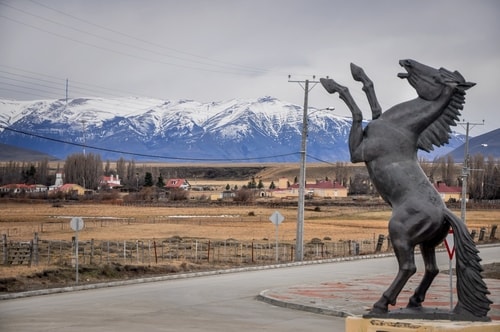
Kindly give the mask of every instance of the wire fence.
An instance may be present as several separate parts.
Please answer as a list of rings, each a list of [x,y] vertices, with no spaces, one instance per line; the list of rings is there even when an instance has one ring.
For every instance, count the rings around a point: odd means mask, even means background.
[[[99,240],[79,241],[77,247],[75,241],[47,240],[39,238],[38,233],[34,233],[34,238],[27,241],[9,241],[7,234],[3,234],[1,253],[4,265],[74,265],[77,253],[79,263],[92,265],[115,264],[162,264],[174,261],[185,261],[197,263],[206,263],[232,265],[284,263],[295,261],[295,243],[285,242],[277,242],[270,240],[253,241],[221,240],[175,237],[160,239],[145,239],[114,241],[108,240]],[[315,239],[303,245],[304,260],[313,260],[372,254],[392,251],[390,239],[381,233],[377,238],[359,240],[337,241]],[[487,242],[496,240],[497,225],[493,225],[488,228],[484,227],[479,230],[472,230],[471,234],[477,242]]]
[[[116,241],[100,240],[78,241],[78,259],[80,264],[100,265],[105,264],[161,264],[176,261],[186,261],[198,263],[207,263],[233,265],[252,264],[261,264],[293,262],[295,258],[295,243],[268,241],[246,241],[198,239],[174,237],[165,239],[131,240]],[[34,239],[29,241],[9,241],[6,235],[3,236],[2,255],[4,265],[18,264],[33,265],[66,265],[75,263],[76,241],[46,240],[41,240],[36,233]],[[317,239],[309,243],[304,244],[304,260],[328,259],[329,258],[368,254],[376,252],[382,252],[390,250],[390,242],[386,240],[385,236],[380,235],[378,241],[371,239],[359,241],[321,241]]]

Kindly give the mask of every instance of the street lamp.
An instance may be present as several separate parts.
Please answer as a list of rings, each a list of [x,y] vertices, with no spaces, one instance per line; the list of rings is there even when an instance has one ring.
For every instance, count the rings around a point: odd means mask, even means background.
[[[302,261],[304,257],[304,253],[303,248],[304,244],[303,240],[304,226],[305,192],[306,188],[306,154],[308,130],[308,118],[307,114],[308,108],[308,101],[307,97],[308,95],[306,92],[304,103],[302,128],[301,153],[299,180],[299,188],[297,226],[296,241],[296,246],[295,261]],[[305,91],[307,91],[309,81],[306,80],[305,87]],[[326,110],[334,110],[333,106],[325,109]],[[322,109],[311,112],[313,113],[324,109]]]
[[[461,211],[461,218],[465,225],[466,222],[466,205],[467,201],[466,197],[467,193],[467,185],[468,177],[470,173],[469,164],[468,166],[469,160],[469,131],[471,123],[468,122],[459,124],[466,124],[466,136],[465,145],[464,158],[462,170],[462,188]],[[478,125],[484,125],[484,119],[482,123],[472,123],[473,126]]]

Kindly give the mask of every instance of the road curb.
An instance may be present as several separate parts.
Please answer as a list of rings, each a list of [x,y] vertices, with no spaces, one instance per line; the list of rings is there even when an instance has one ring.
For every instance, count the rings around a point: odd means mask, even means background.
[[[215,275],[244,272],[266,270],[282,268],[303,266],[317,264],[323,264],[334,263],[358,260],[381,258],[393,256],[393,253],[381,254],[344,257],[331,259],[296,262],[277,264],[226,269],[209,271],[195,272],[143,278],[124,280],[109,282],[62,287],[60,288],[53,288],[29,291],[5,294],[0,295],[0,300],[8,300],[27,297],[79,291],[130,285],[155,282],[182,279]]]
[[[265,294],[271,291],[270,289],[262,291],[259,295],[257,295],[255,299],[259,301],[267,303],[272,305],[289,309],[299,310],[313,313],[326,315],[338,317],[343,317],[354,316],[351,314],[341,310],[329,309],[321,308],[313,305],[309,305],[294,303],[276,299],[268,296]]]

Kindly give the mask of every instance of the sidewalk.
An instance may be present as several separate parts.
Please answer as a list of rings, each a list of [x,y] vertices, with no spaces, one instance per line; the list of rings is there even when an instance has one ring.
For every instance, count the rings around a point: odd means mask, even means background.
[[[265,290],[259,294],[258,299],[271,304],[284,307],[341,317],[366,314],[390,284],[396,274],[384,274],[374,276],[357,278],[346,282],[326,282],[318,284],[308,284]],[[450,310],[450,298],[449,275],[440,273],[434,281],[427,294],[424,306],[428,308],[437,308],[444,310]],[[489,299],[494,302],[488,315],[493,320],[500,320],[500,280],[494,279],[484,279],[490,292]],[[394,310],[405,307],[409,298],[422,278],[423,273],[416,273],[409,281],[399,296],[396,306],[388,308]],[[457,300],[456,289],[454,289],[453,300],[455,305]],[[457,276],[453,276],[453,288],[455,286]]]

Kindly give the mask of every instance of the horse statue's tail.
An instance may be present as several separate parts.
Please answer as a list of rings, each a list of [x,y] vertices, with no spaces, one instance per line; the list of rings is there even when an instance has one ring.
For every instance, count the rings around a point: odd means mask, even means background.
[[[456,256],[456,270],[458,302],[453,312],[458,315],[465,316],[481,320],[489,320],[487,314],[490,309],[491,302],[486,295],[490,293],[481,275],[483,270],[480,264],[481,259],[478,255],[478,250],[463,221],[453,214],[450,210],[446,209],[445,215],[445,219],[452,227],[454,234],[454,240]]]

